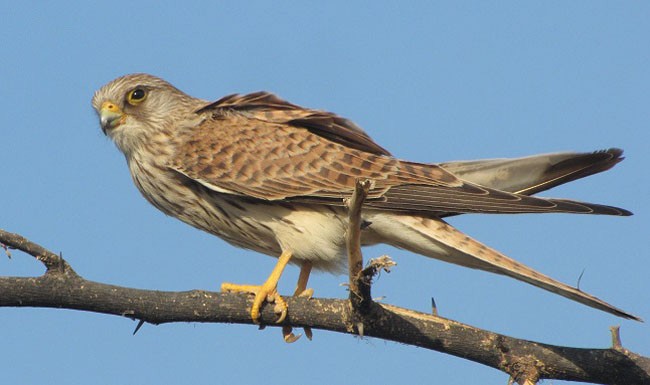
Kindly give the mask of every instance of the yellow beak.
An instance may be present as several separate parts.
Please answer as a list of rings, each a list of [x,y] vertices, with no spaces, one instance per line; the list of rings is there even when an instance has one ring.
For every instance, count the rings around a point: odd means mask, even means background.
[[[126,116],[118,106],[114,103],[110,101],[105,101],[101,106],[99,116],[100,114],[100,122],[102,130],[105,135],[109,129],[113,129],[124,123]]]

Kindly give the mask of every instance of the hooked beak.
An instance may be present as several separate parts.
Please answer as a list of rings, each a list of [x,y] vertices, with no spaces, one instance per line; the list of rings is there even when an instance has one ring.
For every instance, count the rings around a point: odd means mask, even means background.
[[[107,101],[102,104],[99,112],[100,118],[100,123],[102,130],[105,135],[110,130],[115,128],[124,123],[126,116],[119,107],[114,102]]]

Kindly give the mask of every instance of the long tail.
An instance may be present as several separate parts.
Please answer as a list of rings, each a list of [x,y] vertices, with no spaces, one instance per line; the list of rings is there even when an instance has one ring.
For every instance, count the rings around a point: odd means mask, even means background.
[[[433,219],[404,215],[381,215],[373,219],[371,226],[380,237],[383,242],[427,256],[466,267],[483,270],[508,276],[525,282],[589,306],[615,315],[624,318],[642,321],[642,319],[613,306],[600,299],[571,286],[564,284],[538,272],[471,238],[440,219]]]
[[[581,153],[569,152],[535,155],[521,158],[501,159],[491,159],[467,161],[447,162],[438,165],[463,179],[483,186],[524,195],[531,195],[571,181],[608,170],[623,160],[621,149],[612,148],[590,153]]]

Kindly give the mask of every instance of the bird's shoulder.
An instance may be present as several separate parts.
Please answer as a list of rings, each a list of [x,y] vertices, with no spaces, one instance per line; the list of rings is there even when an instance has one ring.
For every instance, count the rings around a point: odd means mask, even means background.
[[[271,93],[261,91],[244,95],[236,94],[228,95],[199,109],[197,113],[207,116],[204,126],[218,126],[222,129],[249,130],[251,126],[255,126],[259,130],[275,130],[279,124],[291,129],[296,130],[296,135],[300,135],[300,131],[309,132],[329,141],[351,148],[378,155],[391,155],[388,151],[379,145],[361,128],[350,120],[330,112],[306,108],[288,102]]]

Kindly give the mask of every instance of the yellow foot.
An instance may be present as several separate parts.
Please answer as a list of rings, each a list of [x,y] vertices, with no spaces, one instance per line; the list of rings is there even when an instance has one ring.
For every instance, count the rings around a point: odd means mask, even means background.
[[[312,267],[312,263],[307,261],[302,264],[297,286],[293,295],[293,297],[300,297],[310,299],[312,298],[314,292],[312,288],[306,289],[308,280]],[[293,329],[289,326],[284,326],[282,331],[285,342],[292,343],[298,340],[301,336],[301,334],[295,335],[292,331]],[[303,327],[306,337],[310,340],[312,340],[313,334],[310,327]]]
[[[277,285],[283,271],[291,257],[291,252],[283,252],[279,258],[277,264],[268,278],[262,285],[243,285],[228,283],[221,284],[221,290],[227,292],[244,292],[254,294],[255,298],[250,312],[252,320],[256,323],[259,323],[261,305],[265,302],[275,303],[274,312],[280,315],[276,323],[281,323],[286,318],[288,307],[285,301],[277,292]]]
[[[276,323],[281,323],[286,318],[288,306],[282,297],[278,293],[276,287],[264,284],[262,285],[243,285],[228,283],[223,283],[221,286],[221,291],[226,292],[243,292],[256,295],[255,296],[252,308],[250,313],[252,319],[255,323],[259,323],[261,305],[265,302],[275,303],[274,312],[280,316],[276,321]]]

